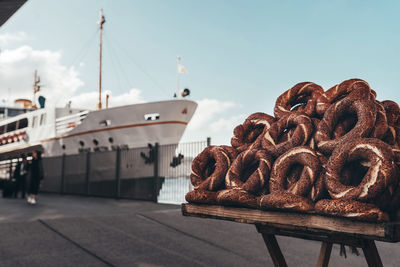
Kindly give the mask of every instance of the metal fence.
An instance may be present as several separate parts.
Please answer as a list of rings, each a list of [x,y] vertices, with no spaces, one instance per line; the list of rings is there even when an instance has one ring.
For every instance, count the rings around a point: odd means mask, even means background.
[[[191,188],[190,177],[192,160],[209,144],[209,140],[202,142],[182,143],[178,145],[172,145],[162,146],[160,150],[160,160],[159,167],[161,176],[165,177],[164,182],[158,197],[158,203],[166,203],[179,204],[186,201],[184,197]],[[172,161],[167,159],[169,158],[161,155],[170,155],[174,155]]]
[[[190,181],[191,165],[193,158],[207,146],[208,141],[166,145],[160,146],[156,144],[147,147],[100,152],[90,152],[73,155],[65,155],[57,157],[44,158],[43,163],[45,179],[41,188],[42,192],[107,197],[157,201],[161,203],[183,203],[185,194],[190,190]],[[18,159],[0,162],[0,178],[10,179]]]

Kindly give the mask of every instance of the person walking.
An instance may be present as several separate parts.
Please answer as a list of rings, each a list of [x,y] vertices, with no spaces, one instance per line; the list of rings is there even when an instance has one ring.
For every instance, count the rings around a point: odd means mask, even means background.
[[[37,203],[36,198],[38,194],[40,184],[44,177],[43,170],[43,168],[41,158],[41,151],[34,151],[32,155],[33,158],[29,168],[30,172],[30,179],[29,194],[27,200],[28,203],[33,204],[33,205]]]
[[[26,155],[21,155],[22,161],[18,163],[15,169],[14,173],[14,177],[16,180],[16,187],[14,193],[14,197],[17,198],[18,196],[19,191],[21,191],[21,198],[25,199],[26,185],[26,178],[28,171],[28,162],[25,156]]]

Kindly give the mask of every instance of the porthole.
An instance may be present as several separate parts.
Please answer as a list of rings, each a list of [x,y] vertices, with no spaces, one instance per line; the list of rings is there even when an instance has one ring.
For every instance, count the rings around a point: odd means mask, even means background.
[[[93,142],[96,147],[99,143],[97,139],[93,139]]]

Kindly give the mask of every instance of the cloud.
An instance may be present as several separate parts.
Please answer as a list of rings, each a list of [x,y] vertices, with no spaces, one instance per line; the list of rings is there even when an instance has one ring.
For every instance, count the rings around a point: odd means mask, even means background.
[[[17,98],[32,98],[34,71],[37,70],[40,77],[42,86],[39,95],[44,95],[47,99],[46,103],[50,105],[64,105],[69,97],[75,93],[79,87],[85,85],[79,78],[78,72],[72,67],[68,68],[62,65],[60,61],[61,57],[61,53],[47,50],[35,50],[29,46],[22,46],[15,49],[9,49],[3,50],[0,54],[0,74],[1,88],[4,93],[8,89],[8,95],[4,94],[0,97],[11,101]]]
[[[113,96],[111,92],[109,91],[102,92],[102,106],[105,107],[106,103],[106,94],[110,94],[109,103],[109,107],[113,107],[126,105],[138,103],[143,103],[144,101],[141,95],[141,90],[135,88],[131,88],[127,93],[122,94]],[[98,99],[98,91],[91,91],[93,92],[88,92],[77,95],[70,97],[71,105],[72,107],[79,108],[94,109],[97,107]]]
[[[15,33],[8,33],[0,34],[0,45],[2,46],[7,45],[14,42],[22,41],[27,39],[27,36],[25,32],[17,32]]]
[[[212,137],[212,144],[229,144],[234,127],[243,122],[246,117],[244,114],[237,114],[238,110],[242,107],[241,105],[230,101],[222,101],[215,99],[202,99],[204,100],[197,101],[198,107],[191,121],[188,126],[182,139],[183,142],[187,142],[204,140],[208,137]]]
[[[61,53],[56,51],[44,50],[35,50],[29,46],[22,46],[15,49],[11,49],[3,50],[0,54],[0,77],[2,94],[0,100],[7,101],[10,105],[16,98],[25,98],[32,99],[34,72],[36,69],[41,79],[41,89],[38,95],[42,95],[46,97],[46,105],[51,106],[64,106],[70,101],[72,101],[72,107],[76,107],[94,109],[97,107],[98,97],[97,91],[88,92],[77,94],[79,88],[85,84],[80,80],[78,71],[73,67],[68,68],[61,64]],[[109,107],[145,102],[141,96],[141,90],[133,88],[126,93],[114,96],[109,92],[103,92],[103,106],[105,106],[106,93],[110,94]],[[81,66],[85,66],[82,61]],[[5,40],[6,38],[2,35]]]
[[[225,113],[228,110],[234,107],[239,106],[233,102],[227,101],[220,101],[216,99],[202,99],[204,100],[197,101],[198,105],[197,111],[195,113],[187,129],[194,130],[198,130],[203,128],[209,126],[211,122],[216,120],[220,118],[221,114]]]
[[[232,133],[234,128],[238,125],[243,123],[246,117],[246,115],[242,114],[238,115],[237,115],[229,117],[221,118],[216,121],[215,121],[210,124],[210,128],[213,132],[226,131]]]

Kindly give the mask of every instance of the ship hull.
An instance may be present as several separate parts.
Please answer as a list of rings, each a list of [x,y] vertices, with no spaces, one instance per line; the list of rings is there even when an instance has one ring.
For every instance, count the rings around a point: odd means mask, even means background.
[[[197,107],[194,101],[180,99],[174,100],[136,104],[106,109],[76,113],[65,116],[58,116],[56,111],[40,111],[41,113],[46,112],[48,123],[43,127],[31,127],[32,123],[24,130],[27,136],[11,144],[1,145],[0,150],[0,155],[26,151],[31,147],[41,146],[45,157],[52,157],[64,154],[68,155],[86,152],[142,147],[157,143],[161,145],[168,144],[177,144],[180,140]],[[31,122],[37,111],[17,116],[14,120],[20,120],[24,115]],[[69,114],[64,109],[61,114]]]

